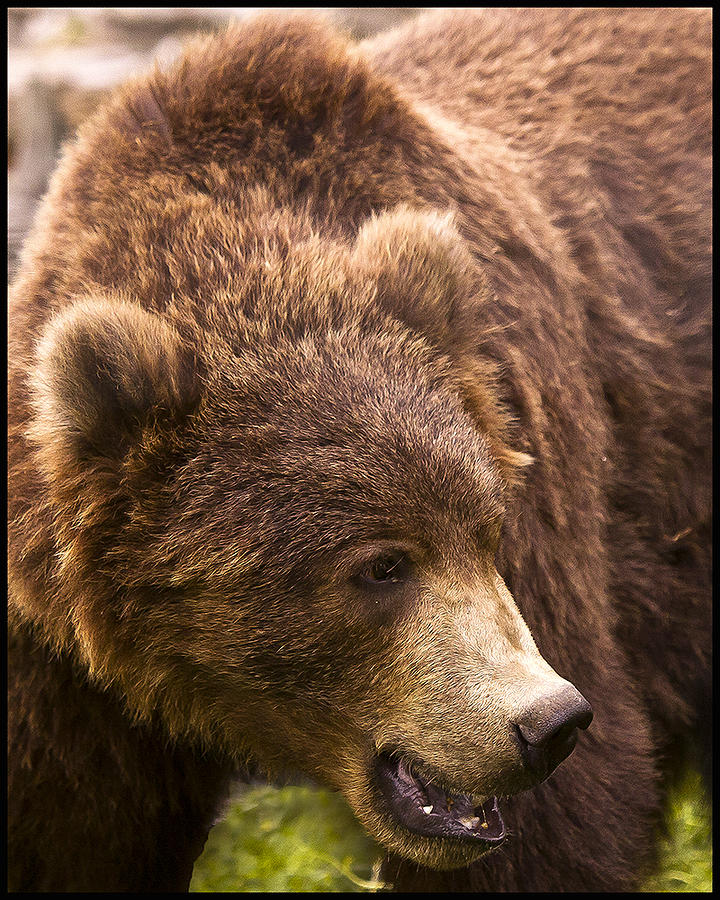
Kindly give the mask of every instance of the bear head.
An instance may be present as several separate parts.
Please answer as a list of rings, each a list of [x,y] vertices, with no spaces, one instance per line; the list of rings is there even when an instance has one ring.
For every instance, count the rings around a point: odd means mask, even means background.
[[[505,829],[498,799],[542,781],[572,748],[578,727],[586,727],[592,714],[582,696],[544,661],[494,563],[509,489],[529,457],[507,446],[507,416],[496,396],[494,371],[478,358],[483,306],[493,298],[449,214],[399,207],[368,219],[356,234],[319,235],[309,215],[278,209],[258,191],[249,214],[241,265],[222,291],[152,303],[115,290],[81,296],[51,319],[38,344],[32,435],[54,509],[58,595],[62,613],[44,626],[85,662],[93,680],[121,697],[132,717],[158,717],[172,736],[222,749],[239,761],[255,760],[270,773],[298,770],[342,791],[365,828],[389,849],[426,865],[447,868],[466,864],[504,840]]]

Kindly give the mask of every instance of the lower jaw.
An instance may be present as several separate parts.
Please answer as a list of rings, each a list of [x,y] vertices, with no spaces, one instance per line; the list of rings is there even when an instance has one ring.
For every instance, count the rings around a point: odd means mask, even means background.
[[[372,780],[374,814],[376,828],[369,828],[384,845],[394,853],[427,867],[442,870],[464,867],[486,855],[503,842],[505,829],[495,798],[487,799],[482,807],[488,812],[486,825],[481,821],[486,817],[482,808],[463,810],[464,816],[447,815],[448,822],[434,828],[422,814],[418,816],[423,804],[438,801],[437,790],[428,798],[428,785],[419,784],[423,798],[420,804],[413,802],[413,798],[398,794],[398,789],[408,786],[403,779],[398,785],[397,772],[389,772],[388,766],[383,773],[382,758],[377,758]],[[481,820],[475,819],[472,831],[466,831],[470,826],[474,813],[482,816]],[[468,803],[471,797],[458,798]],[[433,811],[431,806],[425,806],[425,810]]]
[[[386,809],[381,797],[373,790],[370,795],[371,800],[363,790],[362,799],[358,805],[359,795],[346,797],[357,819],[366,831],[385,851],[423,867],[439,871],[447,871],[464,868],[492,852],[495,847],[485,843],[438,837],[431,837],[415,834],[406,828]]]
[[[424,867],[440,871],[446,871],[464,868],[492,852],[495,848],[491,845],[445,838],[435,837],[430,838],[413,834],[394,821],[387,821],[376,832],[377,838],[384,847],[394,854]]]

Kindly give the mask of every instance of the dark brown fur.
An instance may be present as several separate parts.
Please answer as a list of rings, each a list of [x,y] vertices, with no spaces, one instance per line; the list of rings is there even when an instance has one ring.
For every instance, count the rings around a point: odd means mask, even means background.
[[[233,766],[256,762],[270,774],[296,768],[344,790],[354,806],[362,795],[355,745],[395,729],[411,733],[413,708],[426,710],[423,740],[469,772],[474,739],[452,715],[451,693],[433,686],[433,657],[456,665],[436,626],[463,618],[462,590],[490,597],[494,561],[546,661],[581,690],[594,707],[594,724],[552,779],[505,802],[510,839],[469,867],[439,873],[393,856],[385,870],[399,890],[631,890],[650,864],[670,747],[707,731],[710,648],[710,16],[690,10],[536,10],[433,13],[401,31],[354,48],[311,21],[267,18],[190,49],[181,65],[128,85],[84,127],[58,169],[12,288],[9,349],[10,787],[10,879],[14,890],[156,890],[184,888]],[[370,608],[338,590],[335,572],[354,548],[393,527],[433,546],[437,609],[418,596]],[[490,778],[489,761],[471,777]]]

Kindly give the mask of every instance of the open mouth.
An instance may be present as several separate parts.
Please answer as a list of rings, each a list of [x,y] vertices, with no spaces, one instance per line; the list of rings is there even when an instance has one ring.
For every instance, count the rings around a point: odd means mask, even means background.
[[[376,757],[375,770],[378,782],[391,811],[399,822],[412,832],[423,836],[449,838],[497,845],[505,838],[506,830],[498,805],[497,797],[483,798],[461,793],[448,793],[402,759],[383,752]]]

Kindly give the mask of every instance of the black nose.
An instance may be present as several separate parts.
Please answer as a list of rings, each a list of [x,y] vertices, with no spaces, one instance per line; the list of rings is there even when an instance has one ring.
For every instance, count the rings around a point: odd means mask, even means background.
[[[592,721],[593,715],[590,705],[576,689],[569,685],[562,690],[534,702],[515,722],[521,752],[525,765],[541,782],[570,754],[577,740],[577,729],[586,729]]]

